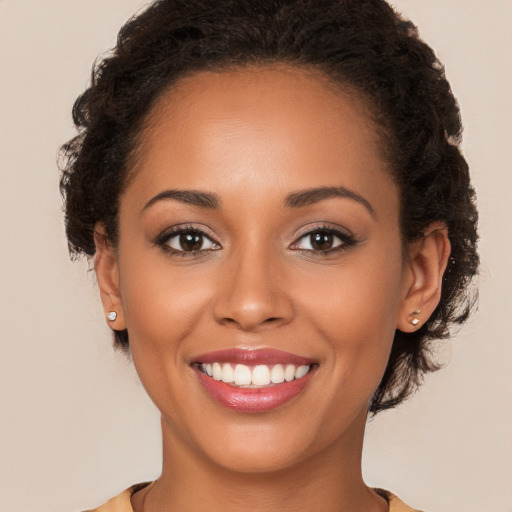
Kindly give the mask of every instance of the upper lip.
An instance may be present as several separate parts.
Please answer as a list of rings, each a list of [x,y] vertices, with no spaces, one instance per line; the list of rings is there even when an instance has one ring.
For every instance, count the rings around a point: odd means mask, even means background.
[[[237,364],[255,365],[262,364],[286,364],[305,365],[315,363],[310,358],[306,358],[295,354],[275,349],[265,348],[258,349],[252,348],[231,348],[227,349],[215,351],[202,354],[193,359],[193,363],[208,363],[223,362]]]

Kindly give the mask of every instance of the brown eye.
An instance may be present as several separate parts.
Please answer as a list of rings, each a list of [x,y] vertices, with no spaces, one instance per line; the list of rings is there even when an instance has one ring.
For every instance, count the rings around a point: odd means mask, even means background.
[[[221,247],[214,242],[207,236],[200,231],[196,230],[188,230],[174,233],[170,236],[166,236],[162,243],[169,247],[172,250],[176,252],[191,253],[202,251],[206,251],[219,249]]]
[[[357,242],[351,234],[337,229],[325,228],[318,228],[302,235],[291,247],[290,249],[306,251],[313,254],[315,253],[322,254],[333,252],[340,250],[346,249],[357,244]]]
[[[196,251],[201,249],[203,244],[203,235],[199,233],[182,233],[179,237],[179,242],[180,248],[184,251]]]
[[[310,235],[310,242],[311,246],[314,250],[321,251],[325,251],[333,248],[334,241],[334,237],[331,233],[323,232],[318,232]]]

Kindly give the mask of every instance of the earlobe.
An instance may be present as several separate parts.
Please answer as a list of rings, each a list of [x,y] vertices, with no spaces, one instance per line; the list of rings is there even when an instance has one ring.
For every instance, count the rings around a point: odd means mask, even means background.
[[[413,332],[419,329],[428,319],[437,306],[441,296],[443,276],[447,266],[451,248],[446,225],[440,221],[430,225],[421,238],[409,244],[404,283],[404,297],[397,317],[397,328],[404,332]]]
[[[96,249],[94,264],[97,280],[106,320],[111,328],[115,330],[124,330],[126,327],[120,292],[119,273],[117,257],[114,247],[107,240],[104,224],[99,223],[95,225],[94,238]]]

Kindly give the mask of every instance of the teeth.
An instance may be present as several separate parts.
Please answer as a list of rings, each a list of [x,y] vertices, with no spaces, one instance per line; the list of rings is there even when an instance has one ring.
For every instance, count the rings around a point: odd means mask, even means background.
[[[221,365],[218,363],[214,363],[212,367],[212,371],[214,380],[222,380],[222,373],[223,373]]]
[[[299,366],[295,372],[295,378],[298,379],[299,379],[305,376],[309,371],[309,366],[307,365],[301,365],[303,366]]]
[[[234,380],[236,385],[240,386],[245,385],[249,385],[252,383],[251,380],[252,377],[250,368],[248,366],[237,364],[234,371]]]
[[[268,386],[271,384],[279,384],[285,381],[289,382],[295,379],[299,379],[305,376],[309,371],[312,366],[306,365],[296,366],[292,364],[277,364],[270,367],[267,365],[258,365],[251,367],[242,364],[238,364],[234,367],[229,363],[216,363],[210,364],[201,364],[201,371],[211,377],[215,380],[239,386]]]
[[[284,382],[285,378],[283,365],[279,364],[278,364],[274,366],[270,372],[270,379],[272,383],[277,384]]]
[[[257,385],[269,385],[271,381],[269,368],[265,365],[259,365],[255,366],[252,372],[252,384]]]
[[[222,367],[222,378],[221,380],[226,383],[230,383],[234,381],[235,380],[234,373],[233,369],[229,363],[225,363]]]
[[[294,365],[288,364],[285,369],[284,372],[284,377],[287,382],[294,380],[295,376],[295,373],[296,369]]]

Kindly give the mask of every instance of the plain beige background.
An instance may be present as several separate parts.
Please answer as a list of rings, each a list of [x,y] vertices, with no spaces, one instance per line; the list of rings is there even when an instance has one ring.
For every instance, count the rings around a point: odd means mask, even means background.
[[[85,88],[94,57],[114,43],[118,28],[143,2],[135,0],[0,0],[0,276],[0,512],[71,512],[99,504],[134,482],[154,478],[159,472],[160,450],[158,415],[142,389],[128,361],[111,350],[109,329],[105,326],[92,274],[84,261],[73,265],[68,259],[60,210],[56,156],[57,146],[74,134],[69,112],[74,98]],[[363,469],[369,484],[391,489],[408,502],[429,512],[512,512],[512,336],[511,331],[512,191],[512,102],[512,2],[508,0],[395,0],[395,6],[419,25],[421,34],[438,52],[462,107],[466,129],[464,146],[472,171],[481,213],[481,247],[480,312],[440,354],[449,363],[446,369],[428,378],[421,392],[408,404],[373,421],[368,430]]]

